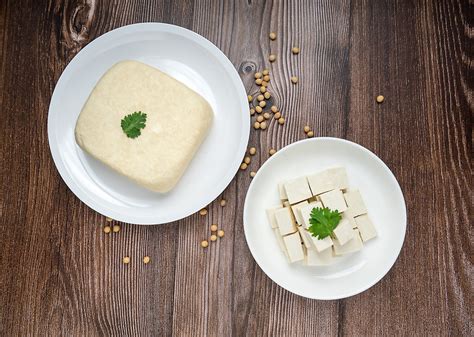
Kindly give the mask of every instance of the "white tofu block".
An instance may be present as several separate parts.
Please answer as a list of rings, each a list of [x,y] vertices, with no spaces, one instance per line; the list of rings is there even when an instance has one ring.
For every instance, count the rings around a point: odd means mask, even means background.
[[[310,224],[309,221],[311,212],[313,208],[321,208],[324,206],[319,202],[312,202],[298,209],[299,217],[303,220],[302,225],[304,228],[308,228]]]
[[[282,208],[281,206],[277,206],[266,210],[267,217],[270,224],[272,228],[277,228],[278,226],[277,222],[276,221],[275,215],[275,211]]]
[[[333,254],[332,249],[328,249],[323,251],[324,252],[319,252],[314,249],[307,249],[306,255],[305,258],[305,264],[309,266],[317,266],[328,265],[334,262],[334,258]]]
[[[344,245],[348,242],[353,239],[354,235],[354,232],[352,226],[349,221],[345,219],[341,219],[341,220],[337,226],[333,231],[334,235],[338,241],[339,244]]]
[[[352,190],[345,193],[344,194],[344,198],[346,202],[348,208],[350,208],[352,216],[355,217],[367,213],[367,210],[360,193],[358,190]]]
[[[357,229],[353,229],[354,232],[353,239],[348,242],[344,245],[339,244],[338,239],[334,240],[334,252],[336,256],[341,255],[352,253],[360,250],[363,246],[363,244],[358,231]]]
[[[276,235],[277,242],[281,250],[284,254],[288,261],[289,261],[289,257],[287,252],[286,247],[280,232],[278,228],[276,228],[275,230],[274,228],[275,237]]]
[[[346,170],[344,167],[335,167],[326,170],[327,178],[331,181],[332,181],[334,188],[342,190],[343,189],[347,189],[349,185]]]
[[[308,232],[312,240],[312,241],[314,247],[318,252],[322,252],[333,246],[333,240],[328,236],[323,239],[319,239],[315,237],[314,237]]]
[[[303,249],[301,242],[300,234],[298,232],[293,234],[285,236],[283,238],[289,258],[290,263],[291,263],[303,260],[305,255]]]
[[[304,205],[308,205],[308,203],[306,200],[291,206],[291,209],[298,225],[303,225],[303,220],[299,211],[300,208],[306,206]]]
[[[319,195],[320,194],[331,190],[335,188],[333,182],[328,179],[327,171],[323,171],[307,176],[307,179],[313,196]]]
[[[351,225],[353,229],[358,227],[357,226],[357,225],[354,217],[351,212],[351,209],[349,208],[341,214],[342,218],[343,219],[348,220]]]
[[[284,183],[284,188],[288,197],[289,204],[294,204],[312,197],[311,191],[308,184],[306,177],[301,177],[288,181]]]
[[[302,239],[303,243],[306,248],[310,248],[313,247],[310,233],[307,232],[303,227],[299,226],[298,229],[299,232]]]
[[[372,222],[368,216],[369,215],[362,215],[360,216],[355,218],[356,223],[361,237],[364,242],[369,240],[377,236],[377,233],[375,228]]]
[[[321,172],[316,173],[308,176],[307,178],[313,195],[318,195],[325,192],[335,189],[346,189],[348,186],[348,181],[347,174],[345,168],[341,167],[334,167]]]
[[[297,230],[295,225],[295,221],[292,215],[290,208],[286,207],[285,207],[275,211],[274,213],[277,225],[278,225],[281,235],[286,235],[292,233],[293,233]]]
[[[278,186],[279,196],[281,201],[289,200],[287,195],[284,187],[284,183],[279,183]]]
[[[341,213],[342,212],[344,212],[347,208],[343,194],[340,190],[333,190],[328,192],[327,192],[319,196],[324,207],[327,207],[332,210],[336,210]]]

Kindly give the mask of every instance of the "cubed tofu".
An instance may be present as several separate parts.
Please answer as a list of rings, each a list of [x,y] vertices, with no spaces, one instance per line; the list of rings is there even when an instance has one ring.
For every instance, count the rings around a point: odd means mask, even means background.
[[[346,202],[348,208],[351,209],[351,213],[353,217],[368,213],[367,212],[367,210],[360,193],[358,190],[352,190],[345,193],[344,194],[344,198]]]
[[[280,232],[278,228],[275,228],[274,231],[277,242],[281,250],[284,254],[288,261],[289,261],[289,258],[288,253],[286,249],[286,246],[284,242]]]
[[[288,253],[290,263],[292,263],[303,260],[305,255],[304,254],[303,247],[301,243],[301,238],[299,232],[296,232],[296,233],[289,235],[283,237],[284,242]]]
[[[313,208],[321,208],[323,207],[321,203],[319,202],[312,202],[298,209],[299,216],[302,220],[302,226],[307,229],[310,225],[309,221],[311,212]]]
[[[375,228],[372,222],[368,216],[369,215],[365,214],[355,218],[356,223],[361,237],[364,242],[369,240],[377,236],[377,233]]]
[[[277,222],[276,221],[275,215],[275,211],[282,208],[281,206],[277,206],[266,210],[267,217],[270,224],[272,228],[277,228],[278,226]]]
[[[339,245],[344,245],[348,242],[353,239],[354,233],[352,226],[348,220],[346,219],[341,219],[338,225],[337,226],[333,231],[334,235],[338,241]]]
[[[328,265],[334,262],[334,258],[333,254],[332,249],[328,249],[321,252],[319,252],[314,249],[307,249],[306,255],[305,258],[305,264],[309,266],[317,266]]]
[[[347,208],[347,206],[344,199],[342,191],[336,189],[322,194],[319,196],[324,207],[327,207],[332,210],[336,210],[341,213],[342,212],[344,212]]]
[[[302,239],[303,243],[306,248],[311,248],[312,246],[312,242],[310,233],[309,233],[302,227],[300,226],[299,225],[298,230]]]
[[[320,194],[331,190],[335,188],[333,182],[328,179],[327,172],[323,171],[307,176],[307,179],[313,196],[319,195]]]
[[[333,246],[333,240],[328,236],[323,239],[319,239],[315,237],[314,237],[309,233],[314,247],[318,252],[322,252]]]
[[[301,177],[288,181],[284,183],[284,188],[288,197],[289,204],[294,204],[312,197],[311,191],[308,184],[306,177]]]
[[[353,229],[354,232],[353,239],[348,242],[344,245],[339,244],[338,239],[334,240],[334,252],[336,256],[341,255],[352,253],[360,250],[363,246],[363,244],[358,231],[357,229]]]
[[[288,200],[288,196],[287,195],[284,187],[284,183],[279,183],[278,186],[279,196],[281,201],[284,201]]]
[[[302,219],[301,214],[299,211],[300,208],[306,206],[304,205],[308,205],[308,202],[305,200],[303,201],[292,206],[291,205],[291,209],[298,225],[303,225],[303,217]]]
[[[275,219],[281,234],[285,235],[296,232],[296,225],[295,220],[291,212],[290,208],[286,207],[279,209],[274,212]]]
[[[349,185],[346,170],[344,167],[335,167],[326,170],[326,173],[329,180],[332,181],[334,188],[342,190],[343,189],[347,189]]]
[[[348,181],[347,174],[345,168],[341,167],[334,167],[321,172],[316,173],[308,176],[307,178],[310,186],[311,191],[313,195],[318,195],[329,191],[335,189],[346,189],[348,186]]]
[[[353,229],[358,227],[357,226],[357,225],[354,217],[351,212],[351,209],[349,208],[341,214],[342,218],[343,219],[348,220],[351,225]]]

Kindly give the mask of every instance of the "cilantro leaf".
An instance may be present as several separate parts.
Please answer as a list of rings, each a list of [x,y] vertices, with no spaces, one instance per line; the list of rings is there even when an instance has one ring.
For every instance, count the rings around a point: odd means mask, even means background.
[[[321,240],[328,236],[330,236],[332,232],[338,225],[341,219],[340,213],[336,210],[333,211],[326,207],[322,208],[317,207],[312,209],[309,220],[310,224],[308,230],[312,236],[317,238]]]
[[[145,128],[146,122],[147,114],[138,111],[128,115],[124,117],[121,121],[121,125],[122,129],[126,135],[130,138],[135,138],[141,135],[140,129]]]

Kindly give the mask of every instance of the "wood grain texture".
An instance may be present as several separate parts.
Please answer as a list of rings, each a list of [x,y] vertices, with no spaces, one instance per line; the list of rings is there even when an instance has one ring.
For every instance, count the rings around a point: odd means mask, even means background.
[[[72,335],[227,336],[470,336],[474,330],[472,306],[473,263],[472,242],[472,116],[474,109],[474,11],[471,3],[456,0],[434,1],[298,1],[102,0],[6,0],[0,2],[0,104],[1,201],[0,208],[0,336]],[[245,242],[242,223],[243,202],[250,180],[248,171],[239,173],[221,196],[228,201],[224,208],[213,202],[206,217],[196,215],[163,226],[140,226],[121,224],[121,232],[109,236],[101,232],[106,219],[81,203],[63,183],[52,162],[47,141],[47,112],[53,88],[65,66],[86,44],[107,31],[131,23],[146,21],[166,22],[192,29],[220,47],[238,70],[248,93],[254,94],[253,72],[267,67],[273,72],[269,90],[288,122],[282,127],[272,120],[266,132],[252,131],[248,142],[258,150],[249,169],[256,170],[268,157],[267,153],[305,137],[301,127],[309,123],[318,136],[335,136],[355,141],[376,153],[393,170],[404,192],[408,211],[407,238],[398,260],[385,278],[362,294],[340,301],[314,301],[295,296],[273,283],[254,262]],[[226,231],[226,237],[203,252],[198,243],[208,236],[208,225],[216,222]],[[302,48],[297,58],[289,52],[294,44]],[[379,93],[386,97],[384,104],[376,104],[374,98]],[[274,65],[267,62],[270,52],[279,56]],[[269,43],[268,32],[277,31],[277,40]],[[296,86],[288,81],[293,74],[301,79]],[[132,259],[128,266],[120,261],[125,255]],[[148,266],[141,262],[145,255],[152,257]]]

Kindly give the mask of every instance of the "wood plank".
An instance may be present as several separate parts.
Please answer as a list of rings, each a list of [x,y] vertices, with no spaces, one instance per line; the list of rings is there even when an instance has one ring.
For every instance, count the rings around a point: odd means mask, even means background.
[[[454,101],[466,102],[466,92],[462,92],[460,69],[448,71],[452,66],[458,68],[461,64],[461,47],[459,43],[462,33],[462,26],[451,32],[455,20],[460,20],[459,4],[453,3],[432,7],[431,3],[401,6],[391,2],[366,2],[353,5],[351,63],[352,84],[350,124],[348,137],[375,151],[394,171],[404,192],[408,210],[408,225],[405,243],[399,259],[388,276],[370,290],[345,302],[343,332],[352,335],[376,335],[404,334],[408,331],[414,335],[468,335],[473,326],[466,306],[453,304],[469,302],[468,271],[469,243],[463,239],[468,230],[470,216],[465,196],[471,188],[468,179],[470,168],[464,124],[468,119],[466,103],[456,105]],[[386,96],[384,104],[377,105],[373,99],[378,93]],[[441,25],[451,26],[450,30],[440,34]],[[450,102],[443,101],[443,97],[449,97]],[[457,153],[454,159],[450,153]]]

